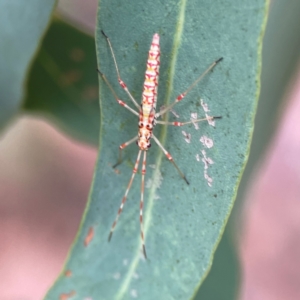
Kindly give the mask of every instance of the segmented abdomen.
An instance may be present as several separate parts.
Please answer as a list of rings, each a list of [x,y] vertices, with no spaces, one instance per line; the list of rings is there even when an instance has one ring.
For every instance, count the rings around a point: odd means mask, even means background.
[[[143,91],[142,98],[142,118],[144,123],[148,122],[149,123],[153,122],[156,107],[157,95],[157,91],[159,75],[160,59],[160,53],[159,36],[156,32],[153,37],[151,45],[148,56],[147,64],[147,68],[145,74],[145,78]]]

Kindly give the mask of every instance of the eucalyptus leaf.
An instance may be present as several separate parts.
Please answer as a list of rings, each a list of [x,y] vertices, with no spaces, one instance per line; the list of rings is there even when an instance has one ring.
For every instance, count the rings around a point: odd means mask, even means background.
[[[227,300],[237,299],[232,295],[237,294],[238,270],[236,261],[234,261],[234,249],[230,235],[236,235],[235,240],[242,236],[244,220],[243,217],[246,214],[240,210],[248,208],[243,206],[251,180],[255,179],[254,175],[258,167],[262,164],[261,160],[264,159],[268,146],[274,135],[280,122],[278,122],[285,106],[286,99],[285,95],[291,79],[297,69],[300,53],[300,36],[297,29],[300,28],[300,20],[299,16],[300,8],[300,2],[296,0],[289,1],[288,6],[287,3],[280,0],[273,0],[270,9],[264,38],[262,55],[263,65],[261,79],[261,90],[255,122],[255,126],[249,159],[239,187],[236,203],[234,207],[234,212],[231,216],[219,246],[216,252],[215,257],[211,271],[201,287],[196,299],[218,299]],[[215,294],[220,292],[220,296]]]
[[[19,111],[24,95],[24,87],[29,67],[38,48],[42,37],[46,29],[56,1],[54,0],[41,1],[37,0],[29,0],[25,1],[19,0],[1,0],[0,3],[0,90],[0,129]]]
[[[230,230],[231,225],[230,220],[227,225],[219,245],[215,253],[213,262],[212,267],[207,277],[201,286],[194,300],[210,299],[215,300],[213,299],[232,300],[237,299],[241,281],[241,273],[239,269],[239,261],[236,248],[237,248],[233,240],[234,239],[232,235],[233,230]]]
[[[96,145],[98,145],[100,117],[98,97],[98,81],[96,69],[97,65],[96,60],[94,39],[86,34],[58,19],[54,19],[47,33],[31,70],[28,82],[28,91],[24,107],[26,113],[42,115],[48,117],[64,131],[76,139]]]
[[[63,295],[72,296],[72,299],[130,299],[134,298],[149,299],[192,299],[210,269],[214,253],[219,242],[233,205],[239,183],[248,157],[259,90],[262,37],[266,21],[267,5],[266,1],[227,1],[195,1],[161,2],[101,1],[98,14],[98,26],[96,34],[97,54],[100,69],[106,76],[119,97],[130,105],[130,101],[118,83],[113,61],[109,48],[101,30],[105,32],[111,39],[122,78],[138,102],[141,96],[147,54],[154,32],[160,33],[161,53],[160,83],[158,90],[158,108],[171,102],[181,93],[216,59],[223,57],[223,61],[192,90],[181,103],[173,107],[182,120],[189,120],[193,112],[200,117],[205,115],[199,99],[207,103],[210,110],[209,115],[222,116],[212,128],[206,122],[200,123],[200,129],[196,130],[192,124],[182,128],[158,126],[153,131],[188,178],[190,185],[186,185],[174,167],[154,143],[147,156],[147,165],[144,222],[148,260],[143,260],[139,229],[140,173],[139,170],[128,196],[128,200],[110,243],[107,242],[107,237],[128,183],[138,151],[135,144],[125,149],[123,164],[113,169],[118,156],[118,146],[136,136],[138,118],[117,104],[107,85],[100,79],[100,100],[101,114],[100,151],[88,203],[81,226],[65,267],[46,299],[56,299]],[[205,170],[201,157],[204,147],[200,141],[201,136],[207,136],[213,140],[214,147],[204,150],[214,163],[206,171],[213,180],[211,188],[204,177]],[[181,130],[191,135],[190,143],[186,142]],[[178,120],[170,115],[168,120]]]

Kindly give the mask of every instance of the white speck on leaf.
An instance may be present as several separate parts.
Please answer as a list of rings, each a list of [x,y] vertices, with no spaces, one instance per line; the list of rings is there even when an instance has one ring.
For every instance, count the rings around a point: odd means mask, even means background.
[[[147,189],[151,188],[153,184],[153,182],[151,178],[148,178],[146,181],[145,186]]]
[[[207,121],[209,125],[215,127],[215,122],[214,118],[213,118],[207,114],[205,114],[206,116]]]
[[[204,175],[205,179],[207,180],[207,184],[211,187],[212,185],[213,179],[208,175],[206,171],[205,170]]]
[[[131,289],[130,294],[132,298],[137,298],[138,296],[137,290],[133,289]]]
[[[191,134],[189,134],[184,131],[182,131],[182,133],[184,137],[186,142],[189,143],[191,142]]]
[[[195,128],[197,131],[199,128],[199,123],[193,121],[197,120],[198,116],[197,117],[197,113],[191,113],[191,117],[190,120],[192,121]]]
[[[212,159],[206,156],[206,152],[205,150],[201,150],[201,152],[203,156],[203,158],[201,159],[204,164],[204,178],[206,179],[207,183],[211,188],[213,180],[207,173],[209,166],[210,165],[214,163]]]
[[[201,136],[200,141],[203,145],[204,146],[208,148],[212,148],[214,144],[212,139],[211,139],[204,135],[205,136]]]
[[[163,178],[160,171],[158,169],[157,172],[155,174],[154,178],[148,178],[146,181],[145,186],[148,190],[149,189],[153,187],[156,189],[156,190],[160,188],[162,184]],[[156,194],[154,195],[154,199],[160,199],[160,196]],[[149,167],[154,169],[157,167],[154,165],[149,165]]]
[[[202,107],[204,111],[205,112],[209,112],[210,111],[208,107],[207,103],[204,102],[203,99],[200,99],[200,102]]]

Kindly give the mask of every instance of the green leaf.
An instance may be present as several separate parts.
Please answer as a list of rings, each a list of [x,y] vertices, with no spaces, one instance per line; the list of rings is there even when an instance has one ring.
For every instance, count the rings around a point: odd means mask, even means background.
[[[232,300],[237,290],[238,273],[236,260],[234,261],[234,250],[228,237],[230,235],[235,235],[235,240],[242,236],[240,229],[243,228],[245,212],[242,211],[245,198],[249,191],[249,182],[254,179],[255,173],[265,155],[266,150],[277,129],[279,117],[285,107],[284,102],[286,101],[285,94],[291,78],[297,69],[297,64],[300,54],[300,36],[295,29],[300,28],[300,20],[299,16],[300,6],[300,2],[296,0],[289,1],[289,5],[280,0],[273,0],[270,10],[264,39],[263,54],[263,68],[261,78],[261,92],[255,122],[255,126],[249,159],[239,187],[236,203],[234,208],[234,212],[231,216],[219,246],[216,252],[215,257],[211,271],[201,287],[196,299],[213,299]],[[215,289],[216,285],[219,289]],[[216,295],[219,291],[220,295]]]
[[[219,245],[215,253],[213,264],[210,271],[208,275],[194,299],[196,300],[209,299],[213,299],[232,300],[237,299],[239,289],[239,285],[241,281],[240,274],[238,258],[232,236],[231,224],[229,220]]]
[[[112,166],[117,160],[118,146],[137,134],[137,118],[116,103],[106,84],[100,80],[100,96],[101,114],[100,151],[89,200],[79,232],[64,270],[55,285],[49,292],[46,299],[56,299],[63,294],[73,295],[73,299],[91,298],[96,299],[131,299],[136,296],[143,299],[191,299],[210,269],[214,252],[220,239],[234,202],[239,182],[248,157],[259,87],[262,36],[266,20],[267,4],[263,1],[233,1],[229,3],[205,1],[152,2],[101,1],[96,36],[97,50],[100,69],[105,74],[120,98],[132,104],[118,85],[112,58],[107,43],[100,30],[104,30],[111,38],[122,77],[135,97],[140,100],[147,55],[153,33],[158,32],[161,37],[161,59],[160,82],[158,93],[158,107],[171,102],[182,92],[215,60],[222,56],[224,60],[200,83],[189,94],[175,109],[181,120],[189,120],[191,112],[197,112],[200,117],[204,115],[200,102],[201,97],[209,106],[211,115],[221,115],[214,128],[205,123],[200,124],[200,130],[195,130],[193,124],[181,129],[157,125],[154,132],[186,175],[190,182],[188,187],[154,142],[147,157],[147,179],[156,182],[162,176],[161,185],[153,184],[145,192],[144,226],[148,260],[142,259],[139,226],[140,172],[136,177],[129,194],[129,198],[111,241],[107,243],[107,236],[128,183],[137,154],[137,146],[131,145],[125,151],[123,164],[113,171]],[[214,180],[210,188],[204,178],[204,165],[194,157],[204,148],[198,139],[205,134],[214,140],[214,147],[205,150],[215,163],[207,171]],[[182,134],[182,129],[191,134],[191,143],[186,143]],[[85,240],[93,236],[92,240],[86,245]],[[148,167],[155,164],[155,168]]]
[[[0,83],[0,126],[1,129],[18,111],[22,102],[24,93],[24,86],[29,66],[38,47],[43,34],[45,31],[54,7],[55,0],[44,1],[36,0],[20,1],[2,0],[0,3]]]
[[[46,35],[41,48],[31,70],[28,85],[28,91],[24,107],[27,113],[31,113],[42,114],[55,122],[63,130],[75,138],[97,145],[99,137],[99,123],[98,78],[96,69],[97,65],[95,55],[95,48],[94,39],[71,26],[61,21],[55,19],[52,23]]]

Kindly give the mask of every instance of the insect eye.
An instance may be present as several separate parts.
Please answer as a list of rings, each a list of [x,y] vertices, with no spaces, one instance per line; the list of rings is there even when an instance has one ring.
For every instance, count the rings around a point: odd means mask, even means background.
[[[148,124],[147,123],[146,127],[149,131],[150,130],[152,129],[152,125]]]
[[[139,128],[142,128],[143,127],[143,123],[141,122],[139,122]]]

